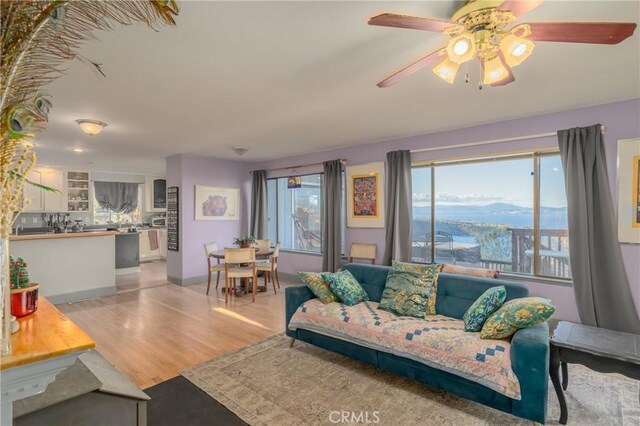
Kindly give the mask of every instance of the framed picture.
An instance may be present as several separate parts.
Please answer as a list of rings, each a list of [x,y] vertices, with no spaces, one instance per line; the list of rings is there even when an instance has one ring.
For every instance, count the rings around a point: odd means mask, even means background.
[[[195,220],[220,221],[239,220],[239,196],[240,190],[237,188],[213,187],[195,185]]]
[[[294,189],[301,188],[302,186],[302,181],[301,176],[290,176],[288,177],[287,178],[287,188],[290,189]]]
[[[346,167],[347,191],[347,226],[356,228],[384,228],[384,162],[377,162],[353,166]]]
[[[631,243],[640,244],[640,139],[628,139],[618,141],[618,238],[620,243]]]

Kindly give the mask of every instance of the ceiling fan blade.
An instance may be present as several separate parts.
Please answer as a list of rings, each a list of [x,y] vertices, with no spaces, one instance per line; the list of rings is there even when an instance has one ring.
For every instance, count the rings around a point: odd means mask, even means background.
[[[383,88],[391,86],[395,84],[406,77],[436,62],[440,58],[439,53],[445,49],[439,49],[420,59],[408,66],[400,70],[389,77],[381,81],[377,85],[378,87]]]
[[[512,12],[517,18],[527,13],[541,5],[545,0],[505,0],[497,9],[504,11],[508,10]]]
[[[459,25],[449,21],[444,21],[427,18],[385,13],[384,14],[378,15],[369,19],[368,24],[370,25],[401,28],[414,29],[427,31],[440,32],[448,28],[460,26]]]
[[[632,35],[636,27],[636,23],[612,23],[608,22],[578,23],[545,23],[538,22],[528,24],[532,34],[526,38],[535,41],[562,42],[582,43],[605,44],[613,45],[621,42]]]

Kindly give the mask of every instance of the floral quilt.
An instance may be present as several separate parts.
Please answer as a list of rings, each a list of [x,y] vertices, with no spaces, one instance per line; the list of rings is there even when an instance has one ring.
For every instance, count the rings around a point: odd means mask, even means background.
[[[480,384],[516,400],[521,399],[519,382],[512,370],[510,358],[510,345],[508,341],[480,339],[479,333],[464,332],[464,321],[440,315],[428,315],[423,319],[405,316],[397,316],[391,313],[377,309],[378,303],[371,301],[362,302],[354,306],[337,303],[322,304],[319,299],[313,299],[301,304],[288,325],[291,330],[304,329],[374,349],[408,358],[451,373]]]

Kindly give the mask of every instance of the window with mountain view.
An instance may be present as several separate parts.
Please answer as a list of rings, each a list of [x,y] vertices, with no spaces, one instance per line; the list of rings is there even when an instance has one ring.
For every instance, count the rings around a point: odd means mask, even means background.
[[[281,248],[299,251],[321,252],[321,212],[322,174],[302,175],[301,187],[289,189],[287,183],[287,178],[269,179],[267,188],[268,200],[268,238],[273,242],[280,242]]]
[[[534,275],[570,279],[567,221],[567,206],[561,162],[558,155],[531,155],[514,158],[493,159],[489,161],[472,161],[413,168],[412,172],[413,188],[413,260],[419,262],[453,263],[458,265],[496,269],[506,273]],[[534,193],[537,186],[539,194]]]

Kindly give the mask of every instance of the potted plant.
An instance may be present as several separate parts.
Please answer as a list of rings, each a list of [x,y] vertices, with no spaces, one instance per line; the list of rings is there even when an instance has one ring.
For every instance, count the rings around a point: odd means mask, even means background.
[[[10,256],[10,272],[11,314],[18,318],[28,315],[36,311],[38,306],[38,294],[39,284],[35,283],[30,283],[26,262],[20,257],[16,259]]]
[[[243,236],[245,237],[241,237],[235,238],[233,244],[237,245],[241,248],[248,248],[257,241],[256,240],[253,236]]]

